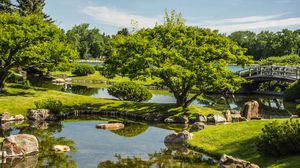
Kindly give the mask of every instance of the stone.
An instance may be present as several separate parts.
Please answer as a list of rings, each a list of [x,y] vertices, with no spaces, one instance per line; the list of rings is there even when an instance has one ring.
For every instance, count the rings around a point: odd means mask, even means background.
[[[54,145],[52,149],[56,152],[69,152],[71,150],[69,146],[65,145]]]
[[[190,132],[194,132],[202,130],[205,128],[205,124],[201,122],[195,122],[192,126],[190,130],[188,131]]]
[[[218,168],[259,168],[259,166],[248,161],[243,160],[235,158],[231,156],[226,155],[224,154],[219,161],[218,166]]]
[[[11,117],[9,112],[4,112],[1,116],[1,121],[10,121]]]
[[[223,114],[225,117],[227,122],[232,122],[232,118],[231,111],[230,110],[226,110]]]
[[[7,157],[11,157],[22,156],[38,152],[39,151],[39,147],[37,138],[33,135],[27,134],[19,134],[15,135],[12,135],[8,137],[7,137],[3,140],[2,155],[2,156]]]
[[[226,122],[226,118],[224,116],[216,114],[211,114],[207,116],[207,121],[209,122],[218,123],[222,123]]]
[[[165,120],[166,116],[162,114],[157,113],[154,113],[147,115],[144,119],[147,121],[162,122]]]
[[[187,131],[183,131],[178,133],[173,133],[171,134],[166,136],[164,140],[165,143],[179,143],[179,144],[183,143],[192,138],[192,134]]]
[[[240,117],[242,116],[238,117],[232,117],[232,122],[239,122],[246,121],[248,120],[244,117]]]
[[[299,116],[297,115],[291,115],[290,118],[299,118]]]
[[[124,128],[124,124],[122,123],[108,123],[106,124],[97,124],[96,127],[97,128],[111,130],[116,130]]]
[[[258,114],[259,112],[259,105],[257,101],[253,100],[251,101],[249,101],[244,104],[244,110],[243,108],[241,115],[243,116],[241,117],[245,117],[248,120],[259,118]]]
[[[58,78],[51,81],[54,83],[65,83],[65,80],[61,78]]]
[[[13,121],[18,121],[25,120],[25,117],[22,115],[21,114],[13,116]]]
[[[64,78],[65,82],[71,82],[72,80],[72,78],[65,78],[65,80]]]
[[[207,122],[207,120],[206,116],[200,115],[202,114],[197,114],[196,119],[195,121],[198,122]]]
[[[189,121],[188,116],[187,118],[184,114],[183,116],[177,116],[173,117],[175,116],[169,117],[165,119],[164,120],[165,123],[174,123],[187,124]]]
[[[231,111],[230,109],[231,114],[240,114],[240,111],[231,109]]]
[[[47,120],[48,121],[55,120],[56,118],[54,114],[50,113],[50,110],[48,109],[38,109],[36,110],[30,110],[29,113],[28,117],[30,120],[37,121],[43,121]]]
[[[17,121],[25,120],[25,117],[23,115],[19,114],[20,115],[11,116],[9,112],[4,112],[1,116],[1,120],[2,122]]]

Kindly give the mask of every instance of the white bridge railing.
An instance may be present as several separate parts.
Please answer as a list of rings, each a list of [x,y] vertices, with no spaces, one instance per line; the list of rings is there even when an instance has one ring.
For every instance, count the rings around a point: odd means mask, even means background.
[[[242,70],[237,72],[239,76],[247,78],[262,77],[278,77],[295,80],[300,79],[300,68],[298,67],[280,66],[254,66],[256,67],[251,67],[247,69]]]

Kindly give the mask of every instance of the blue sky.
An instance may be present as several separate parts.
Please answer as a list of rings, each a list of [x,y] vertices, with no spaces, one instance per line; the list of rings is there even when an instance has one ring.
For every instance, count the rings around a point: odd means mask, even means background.
[[[103,32],[107,34],[115,34],[121,27],[131,27],[131,20],[137,21],[140,28],[145,27],[152,27],[157,23],[163,23],[164,9],[180,11],[186,20],[186,24],[212,28],[228,34],[234,31],[241,30],[249,30],[257,32],[263,30],[277,31],[283,28],[296,29],[300,29],[300,0],[46,0],[45,12],[51,16],[55,20],[57,25],[67,30],[76,25],[83,23],[88,23],[93,27],[99,28]]]

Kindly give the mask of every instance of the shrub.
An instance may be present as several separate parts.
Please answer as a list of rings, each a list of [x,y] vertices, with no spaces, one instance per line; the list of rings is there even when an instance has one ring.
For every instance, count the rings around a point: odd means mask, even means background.
[[[297,81],[293,83],[285,90],[284,95],[284,100],[289,101],[295,101],[296,99],[300,99],[300,80]]]
[[[94,74],[95,72],[95,70],[93,66],[86,64],[78,64],[78,66],[77,64],[72,72],[74,74],[80,76],[85,76],[89,74]]]
[[[259,60],[259,64],[264,65],[291,65],[289,66],[296,65],[300,65],[300,56],[298,55],[284,55],[286,56],[274,57],[269,57],[260,61]]]
[[[48,109],[53,113],[57,114],[61,114],[63,110],[63,105],[61,101],[59,100],[55,100],[51,98],[50,98],[46,100],[36,101],[34,103],[37,109]]]
[[[271,122],[273,123],[268,124],[262,129],[263,133],[258,138],[256,142],[258,152],[265,155],[274,156],[286,155],[295,154],[300,154],[300,124],[299,120],[293,121],[295,120],[280,123],[277,121]]]
[[[133,82],[122,82],[108,88],[108,93],[113,96],[118,98],[121,100],[127,100],[139,102],[144,101],[151,99],[152,95],[152,93],[147,89],[142,86],[137,84]]]

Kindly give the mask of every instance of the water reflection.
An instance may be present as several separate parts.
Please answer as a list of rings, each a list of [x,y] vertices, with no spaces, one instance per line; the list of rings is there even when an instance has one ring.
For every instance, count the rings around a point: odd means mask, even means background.
[[[124,119],[114,118],[101,119],[95,116],[88,119],[93,120],[85,120],[89,117],[84,116],[83,118],[77,118],[68,120],[61,122],[53,122],[47,123],[43,122],[23,123],[18,125],[12,124],[10,128],[1,131],[2,135],[8,136],[12,134],[25,133],[35,135],[39,141],[39,151],[38,155],[29,156],[24,158],[3,160],[1,167],[20,167],[24,168],[39,167],[98,167],[116,167],[125,165],[135,167],[175,167],[215,167],[215,162],[211,159],[207,159],[208,157],[185,148],[183,146],[175,147],[168,144],[164,144],[164,137],[173,132],[173,130],[161,129],[165,127],[160,125],[161,128],[154,127],[144,123],[136,122]],[[113,131],[96,129],[95,125],[99,123],[106,123],[109,122],[122,122],[126,125],[124,129]],[[71,152],[67,153],[57,153],[52,150],[53,145],[67,145],[71,147]],[[177,127],[179,129],[184,127]]]
[[[103,161],[98,164],[98,168],[111,168],[130,167],[134,168],[137,167],[148,168],[157,167],[161,168],[166,167],[179,167],[183,168],[185,167],[192,168],[196,167],[199,168],[203,167],[208,168],[216,167],[216,162],[212,159],[204,155],[194,151],[192,151],[181,146],[178,148],[183,149],[185,149],[185,152],[180,151],[169,148],[164,149],[159,152],[157,152],[148,155],[149,159],[143,159],[139,157],[123,157],[120,155],[115,155],[116,161],[109,160]]]

